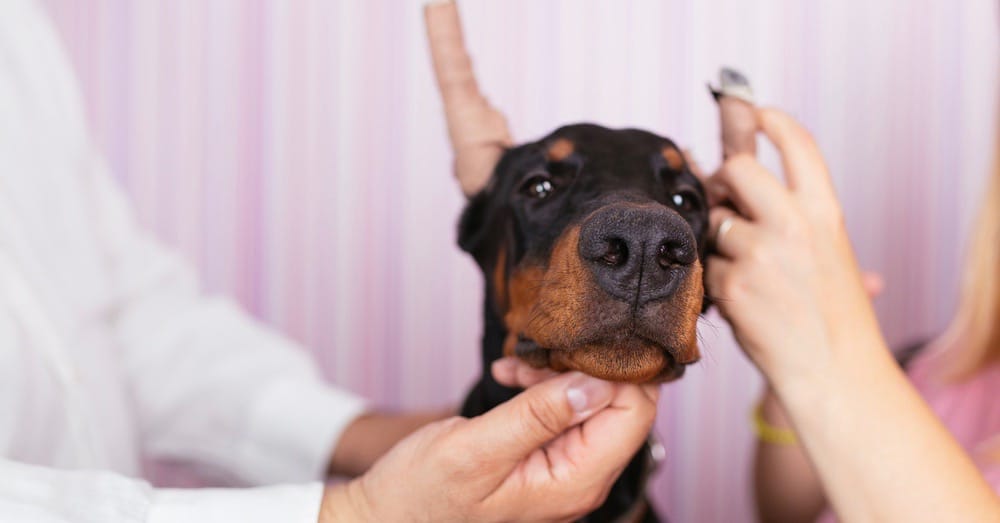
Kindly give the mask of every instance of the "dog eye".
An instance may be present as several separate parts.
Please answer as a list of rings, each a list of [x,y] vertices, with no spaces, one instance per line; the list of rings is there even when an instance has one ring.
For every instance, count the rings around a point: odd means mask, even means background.
[[[552,181],[547,175],[540,174],[531,177],[526,181],[522,187],[522,192],[531,197],[539,199],[544,199],[551,195],[555,188],[555,187]]]
[[[670,202],[677,211],[682,212],[690,212],[698,208],[699,204],[700,204],[697,196],[693,191],[687,190],[681,190],[674,193],[670,196]]]

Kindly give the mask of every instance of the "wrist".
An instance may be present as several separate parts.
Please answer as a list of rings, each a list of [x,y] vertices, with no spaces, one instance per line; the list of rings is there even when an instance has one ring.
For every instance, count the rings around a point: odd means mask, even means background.
[[[363,521],[376,521],[367,495],[359,479],[356,480],[326,487],[321,504],[319,523],[351,523]]]
[[[344,430],[332,454],[328,468],[328,474],[354,477],[365,473],[376,461],[401,440],[425,425],[454,415],[455,409],[450,408],[423,412],[393,414],[389,413],[369,412],[358,417]]]
[[[763,393],[757,405],[764,421],[770,425],[782,428],[790,428],[791,424],[786,411],[773,387],[770,384],[766,385]]]
[[[787,423],[798,426],[803,419],[822,416],[825,408],[848,396],[864,396],[871,386],[877,386],[891,374],[900,374],[899,369],[886,347],[881,342],[853,348],[862,350],[844,350],[837,352],[827,352],[828,356],[820,363],[801,369],[796,373],[787,372],[770,376],[770,384],[773,389],[773,398],[765,415],[773,415],[778,420],[783,415]]]

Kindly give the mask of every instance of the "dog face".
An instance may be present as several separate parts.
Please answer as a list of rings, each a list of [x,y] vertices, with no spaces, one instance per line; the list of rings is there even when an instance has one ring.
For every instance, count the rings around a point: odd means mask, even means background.
[[[487,304],[506,327],[503,354],[518,356],[536,366],[548,366],[557,370],[574,369],[605,379],[630,382],[668,381],[682,375],[685,366],[699,359],[695,327],[704,302],[702,271],[708,215],[704,191],[677,147],[668,139],[640,130],[613,130],[587,123],[562,127],[541,140],[508,149],[501,158],[487,187],[470,200],[459,225],[459,245],[476,259],[487,279]]]

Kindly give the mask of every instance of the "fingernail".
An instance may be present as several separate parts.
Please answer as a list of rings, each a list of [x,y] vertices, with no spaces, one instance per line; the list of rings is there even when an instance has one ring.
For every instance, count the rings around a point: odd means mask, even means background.
[[[566,393],[567,398],[572,409],[578,414],[588,413],[609,403],[613,395],[614,385],[608,382],[576,372],[577,376],[572,379]]]

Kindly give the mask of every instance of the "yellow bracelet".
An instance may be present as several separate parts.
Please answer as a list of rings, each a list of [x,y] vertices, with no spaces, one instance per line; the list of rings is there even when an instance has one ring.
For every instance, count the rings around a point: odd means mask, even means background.
[[[764,419],[763,412],[763,402],[761,402],[753,409],[751,418],[754,431],[758,439],[762,442],[770,444],[789,446],[798,444],[797,436],[793,430],[789,428],[780,427],[770,424]]]

